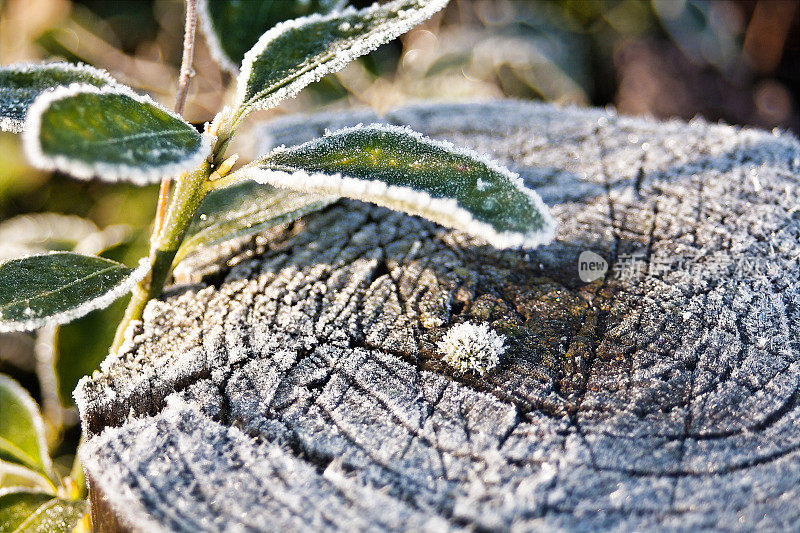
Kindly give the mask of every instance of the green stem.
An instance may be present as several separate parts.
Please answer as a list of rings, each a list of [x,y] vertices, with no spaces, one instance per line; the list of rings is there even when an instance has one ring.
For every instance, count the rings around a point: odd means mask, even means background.
[[[126,331],[132,321],[140,320],[147,302],[159,296],[170,274],[173,259],[181,244],[194,214],[207,191],[206,181],[211,172],[211,165],[205,161],[201,166],[179,178],[167,216],[160,232],[155,231],[151,237],[151,249],[149,257],[151,271],[133,290],[131,299],[116,332],[111,352],[116,353],[122,345]]]

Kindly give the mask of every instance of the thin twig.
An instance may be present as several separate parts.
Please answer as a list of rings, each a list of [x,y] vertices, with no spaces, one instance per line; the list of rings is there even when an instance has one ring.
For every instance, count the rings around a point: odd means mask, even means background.
[[[176,96],[175,113],[182,114],[187,96],[190,82],[193,75],[193,68],[192,68],[196,27],[196,0],[186,0],[186,15],[182,58],[178,88]],[[171,181],[169,177],[165,177],[161,182],[156,215],[154,235],[159,235],[165,218],[169,198]]]
[[[175,109],[176,113],[182,114],[185,102],[188,92],[189,85],[193,72],[192,66],[196,26],[196,0],[186,0],[186,17],[182,59],[178,89],[176,98]]]

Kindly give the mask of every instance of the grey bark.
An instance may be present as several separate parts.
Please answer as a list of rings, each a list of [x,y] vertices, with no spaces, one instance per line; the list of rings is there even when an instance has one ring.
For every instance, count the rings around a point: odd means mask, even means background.
[[[127,528],[144,531],[243,530],[553,530],[797,529],[800,523],[800,268],[800,144],[790,135],[703,123],[662,122],[617,116],[602,110],[563,109],[527,103],[412,106],[378,118],[367,112],[283,120],[265,130],[274,144],[302,142],[336,126],[377,120],[399,124],[476,149],[513,168],[542,195],[559,223],[556,242],[531,252],[496,251],[460,233],[380,208],[344,201],[299,223],[196,256],[190,266],[204,276],[153,301],[120,356],[105,362],[101,373],[81,382],[75,394],[88,438],[80,456],[102,504]],[[499,368],[485,376],[459,375],[442,362],[435,344],[454,323],[484,320],[508,339],[509,350]],[[577,256],[586,249],[600,253],[613,267],[604,279],[586,284],[578,279]]]

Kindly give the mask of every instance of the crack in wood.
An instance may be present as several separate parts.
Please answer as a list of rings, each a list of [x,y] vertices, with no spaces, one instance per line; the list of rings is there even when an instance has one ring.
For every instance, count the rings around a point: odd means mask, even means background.
[[[599,110],[557,109],[536,104],[499,102],[491,104],[404,108],[391,112],[391,121],[489,153],[544,189],[560,226],[555,243],[528,253],[493,250],[466,236],[411,217],[352,202],[341,202],[294,225],[204,252],[189,261],[211,283],[170,292],[148,307],[146,318],[121,356],[105,361],[102,376],[82,381],[76,395],[89,440],[81,455],[95,491],[107,494],[106,506],[130,528],[186,531],[240,527],[343,529],[459,529],[790,529],[800,518],[800,347],[800,270],[796,251],[800,218],[793,218],[786,186],[798,187],[799,144],[794,138],[701,123],[659,122],[614,116]],[[440,360],[435,344],[451,326],[466,320],[484,321],[508,337],[509,352],[498,369],[485,377],[457,374]],[[325,128],[374,119],[358,114],[284,120],[268,126],[277,142],[298,143]],[[582,250],[601,252],[612,267],[604,280],[585,285],[577,277],[576,260]],[[717,256],[758,258],[766,269],[745,271],[734,262],[716,275],[707,268]],[[645,273],[633,278],[622,277],[616,261],[629,253],[642,253]],[[650,273],[655,257],[691,257],[697,271],[676,268]],[[758,172],[760,192],[753,191],[749,172]]]

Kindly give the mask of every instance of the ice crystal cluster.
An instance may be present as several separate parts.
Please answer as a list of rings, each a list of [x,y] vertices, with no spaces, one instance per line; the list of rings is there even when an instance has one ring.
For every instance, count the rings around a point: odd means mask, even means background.
[[[496,367],[506,350],[504,337],[494,331],[486,324],[477,324],[469,322],[465,322],[452,327],[437,345],[443,356],[444,361],[461,372],[472,372],[482,375]]]

